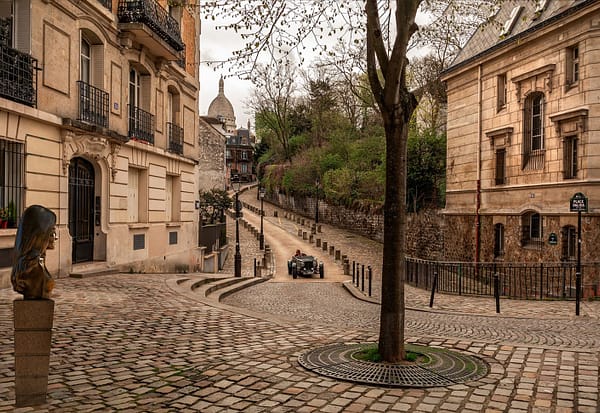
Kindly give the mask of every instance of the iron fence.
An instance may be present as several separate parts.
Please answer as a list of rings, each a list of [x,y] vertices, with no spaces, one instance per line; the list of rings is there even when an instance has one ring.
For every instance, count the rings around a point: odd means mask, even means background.
[[[149,27],[156,33],[166,42],[177,51],[183,50],[184,46],[181,36],[179,23],[159,4],[154,0],[120,0],[118,8],[118,17],[120,23],[143,23]]]
[[[408,284],[421,288],[428,289],[432,288],[435,272],[438,276],[436,291],[461,295],[471,295],[494,296],[494,274],[498,275],[500,296],[508,298],[527,299],[576,299],[576,262],[546,263],[479,263],[457,262],[440,262],[406,258],[406,280]],[[584,263],[582,267],[582,275],[587,275],[591,278],[597,277],[600,272],[600,263]]]
[[[129,138],[135,139],[154,144],[154,117],[151,113],[147,112],[136,106],[128,105],[129,121]]]
[[[79,115],[78,120],[95,125],[108,128],[109,122],[109,95],[108,93],[85,82],[81,81],[77,81],[79,93]]]
[[[24,104],[31,107],[36,107],[37,101],[37,71],[39,70],[37,60],[28,54],[7,46],[0,42],[0,96],[7,98],[16,102]]]
[[[25,168],[24,144],[16,142],[0,139],[0,170],[4,172],[0,176],[0,229],[9,228],[16,228],[18,223],[19,218],[23,209],[25,188],[24,184]]]
[[[183,155],[183,129],[179,126],[171,122],[167,122],[168,140],[168,151],[179,154],[179,155]]]

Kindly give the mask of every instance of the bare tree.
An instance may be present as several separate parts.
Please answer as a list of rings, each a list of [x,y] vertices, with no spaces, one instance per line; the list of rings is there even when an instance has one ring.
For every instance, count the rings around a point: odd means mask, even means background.
[[[257,66],[254,72],[253,82],[255,86],[252,97],[249,102],[250,106],[260,117],[260,122],[270,130],[271,134],[283,150],[283,156],[286,161],[291,161],[291,154],[289,141],[292,133],[290,121],[290,115],[293,109],[297,87],[296,82],[296,67],[291,64],[283,64],[285,65],[275,67],[270,65],[264,66]]]
[[[247,42],[246,47],[236,52],[232,58],[238,66],[240,74],[252,77],[261,53],[266,53],[277,62],[289,56],[298,55],[302,64],[305,50],[316,51],[322,56],[332,54],[331,37],[343,39],[347,44],[360,43],[366,39],[366,70],[372,94],[382,117],[386,138],[386,174],[384,212],[384,239],[379,351],[384,361],[399,362],[405,358],[404,335],[405,308],[404,299],[405,272],[404,268],[406,219],[405,201],[406,197],[407,143],[410,119],[417,104],[417,99],[407,86],[407,54],[413,34],[417,31],[415,19],[420,3],[433,4],[434,0],[370,0],[349,2],[313,0],[294,1],[290,0],[218,0],[206,2],[203,6],[205,14],[212,18],[227,17],[229,23],[224,26],[237,30]]]

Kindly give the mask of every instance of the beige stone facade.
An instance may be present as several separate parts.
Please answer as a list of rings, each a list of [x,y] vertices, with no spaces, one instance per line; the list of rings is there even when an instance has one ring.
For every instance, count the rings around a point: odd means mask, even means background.
[[[516,262],[522,261],[545,262],[572,261],[576,259],[577,212],[570,212],[570,200],[578,191],[588,198],[588,212],[583,213],[581,257],[584,262],[600,262],[598,247],[600,238],[600,92],[600,1],[549,1],[540,2],[518,1],[505,3],[496,17],[501,26],[488,25],[474,35],[445,75],[448,93],[447,146],[446,244],[465,245],[464,251],[454,251],[447,259]],[[598,283],[597,278],[586,282]]]
[[[20,214],[28,205],[41,204],[53,210],[58,216],[58,241],[56,249],[48,252],[47,265],[52,274],[68,275],[76,264],[98,262],[107,266],[146,272],[162,269],[192,268],[201,264],[201,251],[198,247],[198,220],[194,202],[197,197],[199,143],[198,138],[199,50],[197,42],[200,31],[199,9],[182,2],[153,1],[65,0],[1,0],[0,21],[10,28],[2,42],[2,66],[12,75],[0,79],[4,84],[21,83],[21,90],[32,90],[34,99],[4,89],[0,91],[0,146],[4,161],[0,207],[6,207],[12,202]],[[8,283],[8,260],[17,228],[0,229],[0,288]],[[35,59],[29,70],[21,71],[5,56],[18,51],[24,56]]]

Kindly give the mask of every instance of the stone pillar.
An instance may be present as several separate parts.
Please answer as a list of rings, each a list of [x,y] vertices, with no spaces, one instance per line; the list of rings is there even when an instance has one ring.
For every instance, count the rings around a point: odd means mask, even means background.
[[[16,407],[40,405],[46,403],[49,369],[49,362],[54,309],[54,301],[49,299],[30,300],[16,299],[13,303],[14,328],[15,366],[15,383]]]

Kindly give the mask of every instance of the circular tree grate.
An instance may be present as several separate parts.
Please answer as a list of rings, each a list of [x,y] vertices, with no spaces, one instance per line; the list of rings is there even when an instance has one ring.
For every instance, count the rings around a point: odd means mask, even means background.
[[[479,379],[487,375],[489,371],[488,365],[482,360],[476,357],[453,351],[440,348],[406,344],[406,351],[414,353],[420,356],[417,361],[410,364],[396,364],[358,360],[352,356],[374,343],[343,343],[322,347],[305,352],[299,356],[299,363],[305,368],[318,374],[337,379],[364,384],[379,385],[395,387],[440,387]]]

